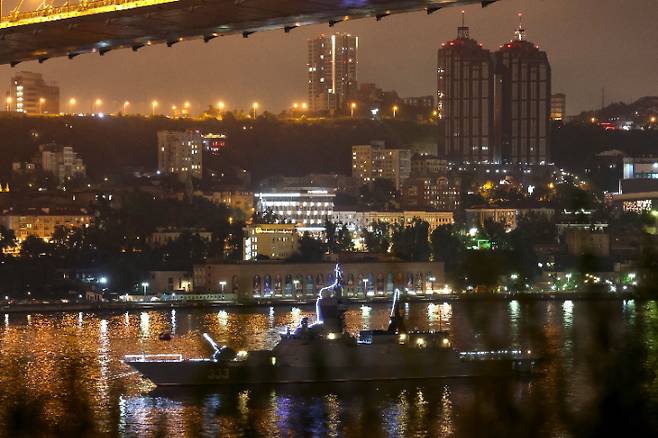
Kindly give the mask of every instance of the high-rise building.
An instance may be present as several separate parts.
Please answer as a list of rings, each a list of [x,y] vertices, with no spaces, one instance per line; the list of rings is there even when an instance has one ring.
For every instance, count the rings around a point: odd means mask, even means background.
[[[457,38],[446,43],[438,50],[438,60],[437,75],[438,79],[437,106],[440,130],[439,145],[439,156],[452,162],[492,162],[500,159],[493,141],[493,116],[494,98],[493,79],[494,71],[491,53],[469,36],[469,28],[465,26],[462,14],[462,24],[458,29]]]
[[[189,130],[185,131],[160,131],[157,133],[158,141],[158,169],[161,174],[176,175],[181,181],[185,181],[190,177],[201,179],[203,175],[202,170],[202,166],[203,144],[204,138],[200,132],[195,130]]]
[[[330,35],[322,35],[308,41],[308,100],[311,113],[326,113],[333,114],[347,111],[348,102],[355,94],[357,86],[357,74],[359,37],[346,34],[337,33]]]
[[[565,120],[566,116],[566,95],[562,93],[558,93],[551,96],[551,120],[556,121],[561,121]]]
[[[40,164],[43,171],[53,174],[59,183],[62,183],[73,178],[86,176],[86,167],[83,161],[71,146],[60,146],[55,144],[40,145],[35,161]]]
[[[546,52],[539,50],[538,46],[526,40],[525,30],[520,23],[513,40],[505,44],[495,53],[497,78],[496,85],[500,93],[497,97],[497,113],[501,115],[496,120],[497,139],[501,142],[502,153],[505,160],[514,163],[541,164],[549,161],[551,97],[551,69]]]
[[[399,189],[403,181],[409,177],[411,173],[411,151],[408,149],[385,149],[384,144],[380,142],[374,142],[369,145],[356,145],[352,147],[352,176],[363,184],[368,184],[379,178],[392,180],[397,190]]]
[[[60,110],[60,94],[59,87],[54,84],[45,83],[42,74],[23,71],[13,76],[10,83],[10,92],[8,106],[8,110],[30,114],[59,114]]]

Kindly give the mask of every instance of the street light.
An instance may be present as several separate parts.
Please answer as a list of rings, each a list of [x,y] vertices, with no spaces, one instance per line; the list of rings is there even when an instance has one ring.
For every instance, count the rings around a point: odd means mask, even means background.
[[[40,114],[43,114],[43,105],[46,101],[46,99],[42,97],[39,100],[39,110]]]
[[[257,114],[257,110],[259,106],[260,105],[256,102],[255,101],[252,105],[253,113],[253,118],[256,119]]]
[[[351,112],[350,112],[352,119],[354,116],[354,110],[356,109],[356,105],[357,106],[355,102],[352,102],[350,106],[350,107]]]
[[[393,111],[393,118],[396,118],[396,115],[399,108],[397,105],[394,105],[392,109]]]
[[[368,295],[368,291],[367,284],[369,280],[368,279],[364,279],[362,280],[364,284],[364,296],[366,296]]]
[[[158,103],[156,100],[153,100],[151,105],[152,107],[152,114],[153,118],[155,116],[155,112],[159,104]]]
[[[130,104],[130,102],[129,101],[125,101],[123,104],[123,114],[126,115],[127,113],[127,109]]]
[[[72,114],[74,113],[73,109],[77,102],[78,101],[74,98],[70,98],[69,101],[69,113]]]
[[[12,97],[8,96],[7,95],[6,102],[6,108],[7,112],[9,112],[11,111]]]
[[[223,101],[219,101],[217,105],[218,108],[220,112],[224,110],[225,106],[225,103]]]
[[[305,102],[301,104],[301,107],[303,111],[307,110],[308,108],[308,104]]]
[[[93,105],[92,106],[92,113],[97,112],[99,112],[100,108],[102,104],[103,103],[101,99],[96,99]]]
[[[172,105],[171,110],[172,108],[172,116],[175,117],[176,115],[177,107],[176,105]]]
[[[144,289],[144,301],[146,301],[147,291],[148,286],[149,288],[149,283],[147,282],[142,282],[141,285]]]

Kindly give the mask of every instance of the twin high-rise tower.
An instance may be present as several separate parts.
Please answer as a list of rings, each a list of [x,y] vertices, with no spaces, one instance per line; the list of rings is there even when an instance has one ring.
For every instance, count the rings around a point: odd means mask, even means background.
[[[547,55],[532,43],[528,42],[522,24],[517,28],[514,39],[492,54],[469,36],[469,28],[465,26],[462,19],[457,38],[442,45],[438,52],[437,76],[438,80],[437,97],[440,122],[439,155],[452,162],[477,162],[527,164],[542,164],[550,161],[550,132],[551,70]]]

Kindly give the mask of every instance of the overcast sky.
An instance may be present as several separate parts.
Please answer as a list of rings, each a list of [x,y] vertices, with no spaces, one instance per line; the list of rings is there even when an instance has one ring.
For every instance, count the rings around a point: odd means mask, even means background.
[[[183,42],[172,47],[156,46],[145,48],[137,53],[127,50],[112,52],[102,57],[94,53],[73,59],[55,59],[42,64],[35,62],[23,63],[15,69],[0,65],[0,90],[8,88],[11,72],[19,70],[40,72],[61,86],[62,102],[73,96],[87,109],[92,99],[101,98],[105,103],[104,111],[117,111],[124,100],[130,100],[135,108],[144,111],[151,100],[156,99],[166,108],[189,99],[196,111],[221,99],[231,108],[248,108],[253,101],[258,101],[262,108],[277,111],[306,99],[306,42],[308,38],[330,30],[326,25],[318,25],[293,30],[288,34],[279,31],[254,34],[248,40],[236,35],[205,43],[199,41]],[[658,0],[502,0],[486,9],[475,6],[465,7],[467,24],[471,27],[471,36],[493,51],[512,37],[517,21],[516,12],[523,12],[528,39],[547,52],[553,68],[553,91],[567,93],[568,114],[601,106],[601,88],[606,88],[607,101],[631,101],[645,95],[658,95]],[[383,89],[395,89],[401,96],[434,95],[436,84],[436,51],[444,41],[454,38],[460,19],[460,7],[445,9],[429,16],[424,13],[394,15],[377,22],[372,18],[337,24],[333,30],[360,35],[359,82],[376,82]]]

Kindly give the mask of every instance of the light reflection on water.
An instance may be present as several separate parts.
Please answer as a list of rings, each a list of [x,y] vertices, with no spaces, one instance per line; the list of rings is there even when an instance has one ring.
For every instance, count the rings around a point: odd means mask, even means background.
[[[485,430],[494,435],[567,435],[595,433],[610,421],[631,421],[641,433],[657,424],[644,414],[655,414],[658,403],[658,383],[647,374],[658,365],[658,308],[655,302],[613,301],[511,302],[412,303],[405,307],[408,328],[448,330],[454,346],[461,350],[515,346],[531,346],[551,359],[541,366],[542,375],[532,380],[476,381],[464,380],[410,381],[387,383],[311,385],[192,390],[159,390],[133,373],[120,359],[127,353],[181,353],[187,357],[207,356],[210,350],[199,334],[207,332],[219,343],[238,349],[273,348],[285,328],[294,328],[305,315],[313,320],[314,306],[216,310],[187,309],[111,314],[74,313],[47,315],[6,314],[0,336],[0,427],[4,427],[17,411],[28,409],[32,420],[21,427],[69,431],[70,437],[84,434],[78,429],[66,430],[72,424],[109,435],[264,436],[475,436]],[[386,304],[350,307],[344,318],[349,332],[387,327],[390,310]],[[606,395],[617,394],[618,384],[631,399],[629,404],[601,404]],[[158,339],[163,331],[175,334],[169,343]]]

